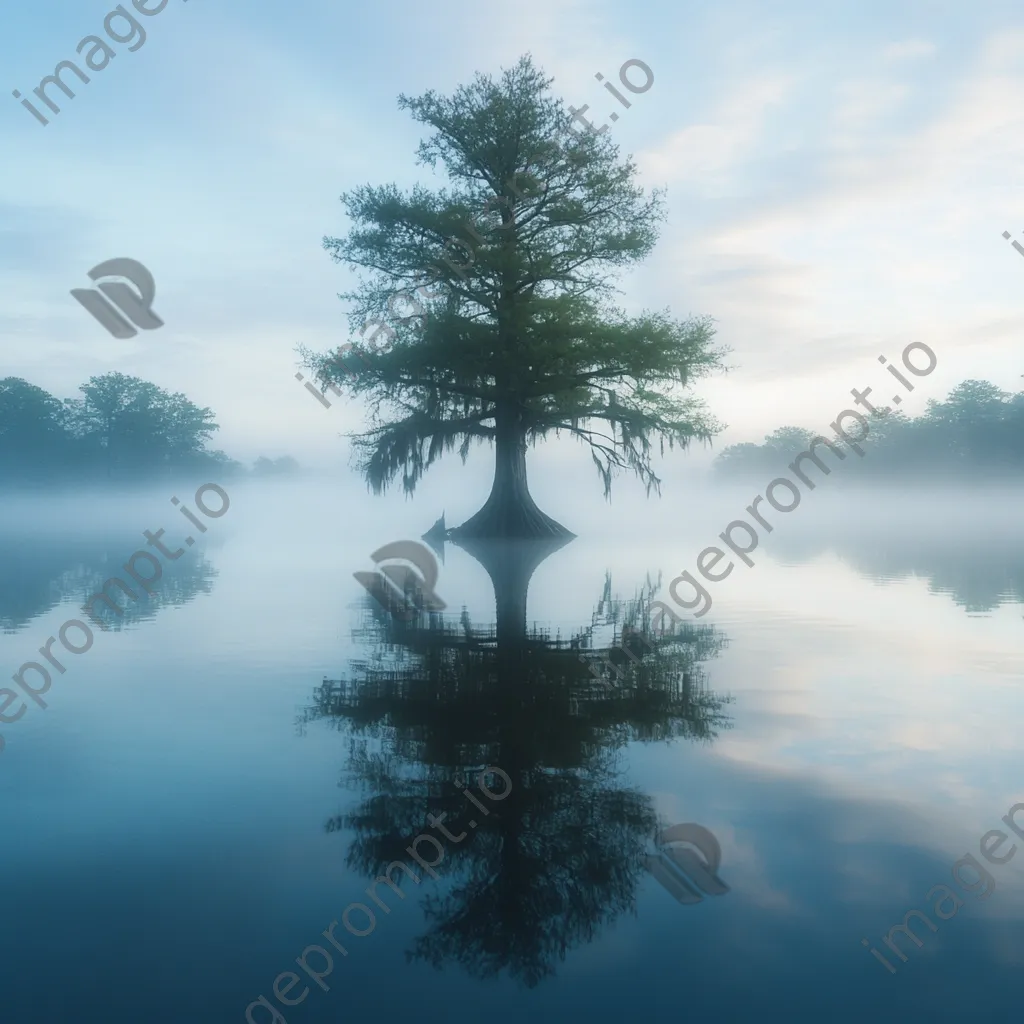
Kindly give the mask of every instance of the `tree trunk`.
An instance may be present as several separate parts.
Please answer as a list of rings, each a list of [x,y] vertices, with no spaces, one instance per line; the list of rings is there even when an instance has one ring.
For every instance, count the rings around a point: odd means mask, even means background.
[[[496,631],[499,659],[503,658],[502,647],[508,654],[527,642],[527,597],[530,581],[538,566],[547,558],[573,539],[571,535],[529,540],[504,540],[461,538],[455,542],[483,566],[490,578],[494,589],[496,613]]]
[[[452,539],[518,539],[559,538],[572,539],[575,535],[539,509],[529,492],[526,468],[526,443],[518,412],[512,408],[499,408],[496,417],[495,451],[496,455],[495,475],[490,495],[483,507],[466,522],[451,531]]]

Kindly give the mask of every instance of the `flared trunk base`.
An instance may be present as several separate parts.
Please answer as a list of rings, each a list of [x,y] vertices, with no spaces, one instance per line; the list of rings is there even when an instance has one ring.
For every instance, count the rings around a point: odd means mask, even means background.
[[[495,475],[490,495],[481,509],[464,523],[448,533],[453,540],[518,540],[573,539],[576,535],[541,511],[529,492],[526,469],[526,443],[518,417],[507,410],[499,410],[497,418]]]
[[[495,501],[493,495],[480,510],[464,523],[448,532],[452,540],[528,540],[555,539],[572,540],[576,535],[555,520],[541,511],[528,495],[528,501],[522,501],[516,497]]]

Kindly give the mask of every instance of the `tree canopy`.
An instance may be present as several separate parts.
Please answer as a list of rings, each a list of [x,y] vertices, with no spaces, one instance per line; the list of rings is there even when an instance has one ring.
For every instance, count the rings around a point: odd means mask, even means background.
[[[1024,392],[1009,394],[988,381],[966,380],[953,389],[944,401],[930,399],[923,414],[913,419],[898,411],[870,417],[870,432],[864,446],[872,454],[862,462],[856,460],[858,477],[914,479],[923,477],[1018,476],[1024,472]],[[723,477],[775,474],[780,466],[788,464],[820,432],[792,426],[782,427],[765,437],[763,444],[743,443],[724,448],[714,466]]]
[[[390,314],[389,343],[385,349],[360,341],[325,355],[304,354],[320,380],[369,399],[370,428],[354,436],[358,465],[377,494],[399,477],[409,494],[435,459],[457,447],[464,462],[473,443],[494,443],[497,466],[491,496],[480,512],[460,528],[463,536],[534,536],[565,531],[535,506],[526,483],[525,448],[552,434],[572,436],[588,448],[608,496],[616,471],[635,472],[650,493],[661,488],[651,456],[711,438],[720,427],[686,388],[721,365],[710,317],[674,320],[667,311],[630,315],[613,304],[614,276],[650,255],[663,213],[661,192],[646,193],[635,183],[636,167],[605,134],[575,135],[567,108],[549,92],[551,83],[527,56],[495,80],[482,74],[447,98],[430,91],[418,98],[400,97],[399,106],[434,133],[419,146],[419,162],[446,171],[450,186],[433,192],[420,185],[405,194],[396,185],[362,186],[341,197],[354,228],[345,239],[323,239],[334,260],[371,273],[356,291],[340,296],[353,302],[351,328],[371,326]],[[425,282],[433,286],[406,300],[414,312],[395,315],[396,292]],[[342,360],[351,352],[362,358],[355,369]]]
[[[221,452],[208,449],[208,442],[218,427],[211,409],[198,407],[181,393],[170,393],[152,383],[116,372],[94,377],[80,387],[81,397],[61,401],[37,386],[17,377],[0,378],[0,472],[5,483],[65,481],[72,482],[100,478],[126,480],[143,479],[172,471],[214,466],[222,470],[236,465]]]

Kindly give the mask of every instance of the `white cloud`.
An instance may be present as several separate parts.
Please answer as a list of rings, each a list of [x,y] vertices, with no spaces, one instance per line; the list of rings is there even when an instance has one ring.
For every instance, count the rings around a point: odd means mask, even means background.
[[[670,178],[670,223],[642,290],[648,304],[679,306],[678,294],[686,295],[686,308],[716,316],[721,340],[732,346],[741,371],[702,387],[720,417],[742,427],[722,440],[758,438],[777,424],[779,394],[763,393],[765,383],[785,381],[786,422],[828,422],[880,352],[897,353],[911,340],[927,340],[940,356],[941,371],[928,381],[928,397],[938,397],[964,376],[987,376],[1011,390],[1021,386],[1012,329],[1020,318],[1014,284],[1024,269],[1000,234],[1005,226],[1024,236],[1024,198],[1018,185],[1024,143],[1024,37],[1004,31],[979,43],[937,94],[917,79],[892,80],[890,70],[867,76],[860,61],[825,82],[795,66],[789,78],[767,89],[758,75],[733,87],[734,102],[718,105],[710,122],[672,130],[665,142],[641,155],[645,176]],[[773,128],[784,117],[787,140],[803,128],[790,178],[763,173],[789,156]]]
[[[899,43],[893,43],[886,46],[883,51],[883,59],[895,61],[918,57],[930,56],[936,52],[936,47],[934,43],[919,39],[914,39]]]
[[[672,133],[664,143],[641,152],[637,157],[638,166],[648,179],[691,184],[708,193],[722,190],[722,175],[729,176],[743,160],[752,156],[764,130],[765,119],[771,111],[781,106],[793,90],[794,76],[775,73],[749,79],[735,85],[710,114],[707,123],[686,126]]]

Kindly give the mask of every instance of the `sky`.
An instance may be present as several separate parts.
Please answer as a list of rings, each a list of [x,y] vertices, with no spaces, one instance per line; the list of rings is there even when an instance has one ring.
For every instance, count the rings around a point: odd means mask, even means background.
[[[849,401],[850,388],[880,384],[878,355],[896,362],[908,342],[924,341],[936,352],[938,367],[902,406],[912,416],[966,378],[988,379],[1008,390],[1021,389],[1024,261],[1001,232],[1024,242],[1024,10],[1012,3],[589,2],[550,0],[484,5],[474,2],[340,4],[326,0],[174,0],[148,18],[127,5],[147,34],[136,50],[124,19],[113,20],[115,58],[75,92],[44,127],[10,93],[27,95],[90,34],[100,34],[113,4],[96,0],[50,0],[2,8],[7,99],[0,107],[0,169],[1,376],[21,376],[61,397],[70,397],[87,378],[114,370],[144,378],[214,409],[221,427],[215,444],[241,460],[290,454],[307,466],[347,465],[346,433],[363,425],[362,408],[337,401],[325,410],[295,380],[301,344],[323,352],[350,339],[344,293],[356,279],[324,251],[323,238],[348,231],[339,195],[363,183],[443,186],[442,174],[415,162],[422,128],[396,107],[399,94],[450,93],[479,71],[496,75],[528,52],[554,80],[553,92],[601,124],[619,110],[610,135],[637,162],[643,187],[665,187],[667,219],[652,257],[620,279],[622,307],[713,317],[731,369],[697,387],[726,428],[711,451],[682,456],[698,463],[732,442],[757,441],[783,423],[823,429]],[[70,295],[97,263],[117,257],[135,258],[151,269],[162,328],[122,340],[111,337]],[[649,64],[655,83],[625,110],[594,79],[612,80],[630,58]],[[579,444],[550,441],[540,463],[593,469]]]

